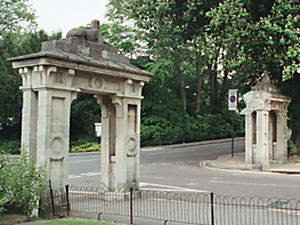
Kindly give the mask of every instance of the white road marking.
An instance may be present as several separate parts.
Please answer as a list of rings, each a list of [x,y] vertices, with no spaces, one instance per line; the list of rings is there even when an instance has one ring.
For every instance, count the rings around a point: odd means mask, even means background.
[[[185,185],[189,186],[193,186],[198,185],[198,183],[190,182],[192,183],[188,183]]]
[[[90,172],[88,173],[82,173],[79,175],[86,176],[96,176],[101,175],[101,172]]]
[[[281,187],[287,187],[300,188],[300,185],[296,185],[280,184],[271,184],[255,183],[239,182],[222,181],[214,180],[212,180],[208,181],[212,183],[225,184],[242,185],[249,185],[260,186],[264,186]]]
[[[217,180],[221,180],[223,178],[219,177],[211,177],[211,179]]]
[[[170,191],[176,192],[174,191],[185,192],[197,192],[206,193],[207,191],[195,189],[193,189],[181,187],[166,185],[159,184],[147,183],[141,182],[140,184],[141,190],[150,190],[163,191],[167,191],[172,192]],[[152,187],[145,187],[147,186],[154,186]]]
[[[81,178],[81,176],[75,175],[69,175],[69,179],[72,179]]]
[[[82,173],[79,175],[69,175],[69,179],[82,178],[80,177],[86,176],[90,177],[93,176],[97,176],[101,175],[101,172],[89,172],[87,173]]]

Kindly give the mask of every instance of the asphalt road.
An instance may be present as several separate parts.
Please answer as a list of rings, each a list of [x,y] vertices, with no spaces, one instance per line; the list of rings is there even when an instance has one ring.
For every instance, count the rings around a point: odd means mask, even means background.
[[[199,165],[199,161],[215,159],[220,156],[225,154],[229,154],[231,150],[231,142],[224,143],[182,147],[177,147],[165,150],[145,151],[141,152],[141,172],[140,183],[141,189],[186,192],[212,192],[223,195],[234,196],[257,196],[276,197],[282,199],[295,199],[300,200],[300,175],[294,175],[277,174],[257,172],[225,170],[202,168]],[[83,186],[99,186],[101,175],[100,155],[83,155],[70,157],[70,185]],[[235,148],[236,152],[244,151],[244,141],[235,142]]]

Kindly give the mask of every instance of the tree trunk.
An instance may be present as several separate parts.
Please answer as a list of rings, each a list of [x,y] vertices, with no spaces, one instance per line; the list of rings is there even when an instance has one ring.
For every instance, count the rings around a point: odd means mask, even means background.
[[[218,56],[216,55],[213,68],[212,67],[209,73],[210,77],[210,110],[211,114],[215,114],[216,113],[217,103],[217,69],[217,60]]]
[[[226,97],[226,92],[228,89],[227,84],[228,86],[227,82],[228,84],[228,72],[226,69],[224,72],[224,76],[222,84],[219,95],[217,103],[217,106],[220,107],[224,104],[221,103],[225,103],[224,98],[225,95]]]
[[[196,101],[195,114],[198,114],[200,112],[201,100],[201,95],[202,85],[204,76],[205,75],[201,73],[200,66],[200,62],[201,58],[199,52],[197,52],[196,63],[196,72],[197,80],[196,97]]]
[[[175,71],[177,74],[179,82],[180,93],[180,97],[183,105],[184,110],[186,110],[186,100],[185,85],[183,77],[183,72],[180,67],[180,60],[178,55],[176,54],[174,54],[175,70]]]

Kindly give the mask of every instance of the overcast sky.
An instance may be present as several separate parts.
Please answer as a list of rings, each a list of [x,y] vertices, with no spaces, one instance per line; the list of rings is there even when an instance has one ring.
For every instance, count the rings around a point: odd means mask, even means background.
[[[109,0],[29,0],[29,2],[36,11],[37,19],[40,28],[44,30],[48,33],[51,33],[59,31],[63,31],[63,36],[72,28],[76,27],[90,23],[94,19],[98,19],[101,23],[106,21],[104,19],[105,11],[105,7]]]

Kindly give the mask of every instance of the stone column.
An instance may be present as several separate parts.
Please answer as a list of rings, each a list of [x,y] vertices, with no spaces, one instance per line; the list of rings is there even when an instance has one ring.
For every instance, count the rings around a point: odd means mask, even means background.
[[[96,96],[97,100],[101,107],[102,113],[102,119],[101,166],[101,185],[104,190],[113,191],[128,191],[130,187],[138,190],[139,168],[139,154],[140,146],[139,142],[140,122],[140,100],[138,99],[114,96],[108,97],[100,96]]]
[[[23,69],[19,69],[19,74],[21,75],[23,84],[24,85],[19,88],[23,91],[23,100],[22,113],[21,146],[21,150],[26,152],[31,156],[35,158],[36,156],[36,128],[37,114],[36,116],[37,110],[37,97],[36,92],[33,91],[31,87],[31,83],[32,69],[24,68]]]
[[[279,162],[286,163],[287,161],[287,121],[286,116],[287,112],[283,111],[279,111],[276,115],[277,115],[277,150],[275,153],[275,160],[277,160]]]
[[[21,139],[23,149],[35,157],[38,164],[46,166],[47,178],[51,180],[53,188],[63,188],[68,182],[68,165],[69,135],[70,109],[71,103],[76,96],[76,90],[71,88],[73,76],[76,71],[67,69],[59,70],[55,67],[49,66],[36,66],[30,69],[25,68],[19,71],[23,79],[23,85],[21,88],[23,92],[22,129],[22,135]]]
[[[252,113],[251,112],[247,112],[249,113],[245,114],[245,165],[246,169],[252,169],[253,159],[253,155],[252,157],[253,152],[252,145],[253,145],[252,140],[254,139],[252,138],[253,132],[252,134],[253,130],[252,124],[253,125],[252,117]]]
[[[112,190],[115,185],[115,178],[114,174],[115,168],[115,159],[114,161],[115,153],[115,121],[116,111],[114,106],[111,101],[111,97],[107,97],[96,95],[97,102],[101,108],[102,119],[101,120],[102,124],[101,147],[101,187],[105,190]]]
[[[267,111],[259,110],[261,111],[257,111],[257,143],[256,154],[257,152],[256,161],[257,159],[256,163],[262,166],[262,169],[265,169],[269,167],[268,150],[268,113]]]
[[[38,89],[38,110],[37,117],[38,115],[37,128],[37,162],[41,164],[46,164],[46,167],[49,178],[52,182],[52,186],[55,188],[63,188],[68,182],[68,175],[69,167],[68,169],[69,151],[69,135],[70,113],[71,102],[72,102],[76,95],[69,91],[55,90],[50,90],[46,89]]]

